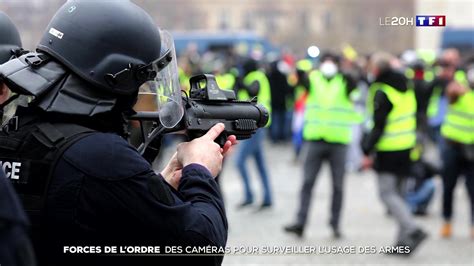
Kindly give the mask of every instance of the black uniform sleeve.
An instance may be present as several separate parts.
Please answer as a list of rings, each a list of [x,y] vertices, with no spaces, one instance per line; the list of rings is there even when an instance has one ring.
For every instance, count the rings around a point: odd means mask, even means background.
[[[382,136],[388,115],[393,107],[393,106],[388,99],[385,93],[380,90],[378,90],[375,95],[374,100],[374,112],[373,116],[374,126],[368,134],[363,137],[362,142],[362,150],[365,155],[369,155],[380,138]]]
[[[190,203],[191,205],[199,215],[206,219],[208,228],[204,231],[192,228],[188,228],[188,230],[198,234],[204,234],[202,239],[207,239],[211,233],[214,243],[207,243],[221,246],[225,245],[227,234],[227,230],[228,226],[224,206],[218,185],[207,168],[198,164],[193,164],[183,168],[182,176],[178,190],[181,194],[184,201]]]
[[[26,215],[13,187],[11,185],[5,176],[2,169],[0,167],[0,262],[5,265],[36,265],[32,248],[29,237],[29,224]]]
[[[55,180],[50,189],[53,198],[58,197],[50,205],[54,210],[55,204],[60,203],[59,208],[64,208],[66,202],[76,200],[75,207],[74,223],[84,230],[81,234],[86,236],[88,231],[103,239],[120,239],[126,244],[178,245],[182,246],[195,245],[205,246],[209,245],[224,247],[227,239],[227,222],[223,202],[216,183],[206,168],[195,164],[183,168],[181,182],[177,192],[160,175],[156,175],[146,161],[120,137],[109,134],[95,134],[81,140],[66,151],[55,172]],[[72,194],[73,198],[61,199]],[[81,186],[73,193],[76,186]],[[65,194],[65,189],[72,193]],[[67,189],[69,185],[74,186]]]

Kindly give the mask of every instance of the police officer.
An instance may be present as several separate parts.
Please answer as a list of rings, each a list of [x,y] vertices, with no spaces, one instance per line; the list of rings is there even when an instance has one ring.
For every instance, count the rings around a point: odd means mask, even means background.
[[[2,64],[10,59],[14,55],[15,51],[19,51],[21,47],[21,41],[19,33],[17,29],[13,23],[8,16],[4,13],[0,11],[0,64]],[[3,86],[3,83],[1,83],[0,90],[0,104],[4,103],[10,96],[10,92],[6,86]],[[3,120],[3,116],[7,117],[11,115],[13,108],[6,109],[8,108],[0,108],[0,125]]]
[[[4,174],[2,169],[0,169],[0,262],[5,265],[17,266],[31,266],[36,265],[33,251],[28,234],[29,222],[26,215],[14,190]]]
[[[301,237],[307,221],[312,195],[313,187],[322,164],[326,159],[329,163],[331,168],[333,195],[332,193],[331,215],[329,223],[335,238],[341,237],[339,223],[343,197],[343,181],[345,170],[347,145],[351,140],[351,130],[357,119],[350,97],[351,92],[355,90],[355,82],[349,77],[338,70],[338,58],[332,54],[327,54],[322,57],[319,69],[311,72],[309,76],[309,95],[306,101],[306,108],[304,118],[303,135],[307,149],[304,161],[304,179],[301,191],[301,197],[296,222],[283,228],[287,231]]]
[[[10,164],[6,162],[5,163],[0,161],[0,264],[16,266],[17,265],[35,265],[33,250],[28,235],[29,222],[25,213],[22,208],[15,192],[11,185],[7,180],[3,170],[4,169],[8,172],[7,176],[15,175],[16,166],[14,167]],[[4,13],[0,11],[0,63],[2,64],[10,59],[13,55],[12,51],[20,49],[21,43],[19,32],[8,16]],[[0,80],[0,104],[4,103],[9,97],[10,93],[7,87]],[[0,121],[3,114],[3,108],[0,108]]]
[[[164,253],[164,246],[189,246],[225,246],[227,237],[227,222],[223,203],[214,178],[220,171],[223,156],[235,142],[235,136],[231,136],[222,149],[213,141],[224,129],[222,124],[216,125],[203,137],[179,145],[169,164],[158,176],[148,163],[124,139],[124,115],[131,112],[140,87],[159,89],[160,120],[163,126],[172,126],[180,120],[183,112],[176,100],[180,96],[175,55],[170,34],[160,30],[146,12],[129,1],[88,1],[76,0],[65,3],[52,18],[35,52],[24,55],[0,67],[0,72],[9,88],[18,93],[29,94],[35,97],[27,108],[19,108],[9,127],[0,134],[0,161],[18,165],[15,178],[10,178],[20,195],[33,223],[34,245],[43,265],[93,265],[100,262],[115,265],[155,265],[159,261],[170,257],[118,257],[98,255],[72,255],[64,251],[71,246],[125,245],[130,246],[161,246]],[[195,263],[206,265],[221,265],[222,256],[192,258]]]
[[[362,144],[362,149],[365,155],[362,163],[364,168],[372,167],[372,160],[369,155],[375,150],[375,163],[374,167],[378,175],[379,193],[381,200],[399,225],[399,230],[396,246],[408,246],[411,252],[427,237],[426,233],[416,224],[413,216],[407,204],[401,194],[401,183],[411,167],[410,152],[415,145],[416,141],[416,101],[413,89],[408,87],[406,78],[400,73],[392,69],[390,63],[393,59],[391,55],[381,52],[373,55],[371,59],[370,68],[371,73],[376,77],[369,90],[368,103],[368,113],[373,116],[368,126],[369,132],[364,138]]]

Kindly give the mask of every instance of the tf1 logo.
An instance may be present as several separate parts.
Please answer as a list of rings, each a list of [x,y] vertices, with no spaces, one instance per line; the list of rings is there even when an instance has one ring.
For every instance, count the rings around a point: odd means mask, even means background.
[[[422,26],[433,26],[437,27],[442,26],[446,26],[446,16],[428,15],[417,15],[416,18],[416,25],[417,27]]]
[[[436,15],[418,15],[415,17],[389,17],[379,18],[379,26],[408,26],[427,27],[442,27],[446,26],[446,16]]]

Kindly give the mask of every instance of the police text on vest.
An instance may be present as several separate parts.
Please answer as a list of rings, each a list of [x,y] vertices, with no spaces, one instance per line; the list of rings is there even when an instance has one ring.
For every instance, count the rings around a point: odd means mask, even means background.
[[[9,178],[13,180],[19,180],[20,176],[21,162],[14,162],[4,161],[0,161],[0,165],[3,170],[5,173],[7,178]]]

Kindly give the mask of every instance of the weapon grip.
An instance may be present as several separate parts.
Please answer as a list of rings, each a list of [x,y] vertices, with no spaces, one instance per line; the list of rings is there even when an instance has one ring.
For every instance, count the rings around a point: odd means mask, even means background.
[[[218,144],[219,144],[220,148],[221,146],[222,148],[227,140],[228,134],[224,131],[213,141]],[[202,132],[188,132],[188,140],[190,141],[196,138],[198,138],[204,135],[206,133]]]
[[[222,132],[214,141],[215,142],[222,148],[225,144],[227,140],[227,136],[228,137],[226,132]]]

